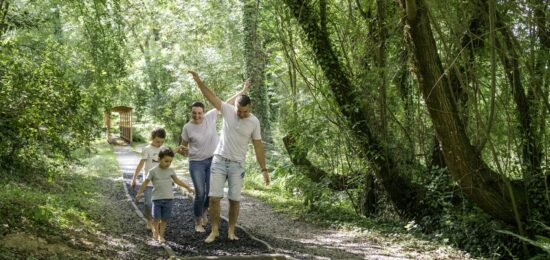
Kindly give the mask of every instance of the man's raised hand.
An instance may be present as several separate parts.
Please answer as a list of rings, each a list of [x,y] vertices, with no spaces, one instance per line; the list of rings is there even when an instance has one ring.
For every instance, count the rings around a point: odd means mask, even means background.
[[[241,91],[241,95],[246,95],[250,89],[251,85],[251,81],[250,78],[246,80],[243,84],[243,89]]]
[[[198,74],[194,71],[189,70],[188,73],[190,73],[195,81],[197,82],[201,81],[201,80]]]

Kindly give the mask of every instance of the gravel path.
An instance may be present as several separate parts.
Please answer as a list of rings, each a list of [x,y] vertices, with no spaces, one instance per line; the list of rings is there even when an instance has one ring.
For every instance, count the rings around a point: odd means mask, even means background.
[[[167,234],[168,243],[178,256],[200,256],[263,255],[270,254],[278,258],[315,259],[469,259],[468,254],[449,247],[434,245],[427,241],[419,240],[413,237],[409,239],[396,239],[387,234],[382,235],[370,230],[357,231],[330,229],[315,226],[304,221],[292,219],[287,215],[276,212],[268,205],[248,195],[244,195],[241,204],[238,226],[243,228],[254,236],[268,243],[273,248],[270,250],[260,243],[252,239],[239,229],[236,234],[242,239],[236,242],[225,239],[227,230],[227,221],[222,221],[220,238],[212,244],[205,244],[203,241],[207,234],[198,234],[194,232],[192,220],[192,207],[191,200],[179,196],[172,216],[179,216],[178,220],[174,220],[168,225],[170,230]],[[131,175],[139,158],[126,147],[115,147],[122,171],[126,172],[123,165],[130,163],[134,167],[129,171]],[[222,199],[222,216],[227,217],[228,207],[228,199]],[[184,166],[185,175],[181,176],[179,167],[177,173],[188,183],[192,183]],[[121,157],[125,157],[127,162],[120,162]],[[211,229],[208,224],[207,233]]]
[[[203,241],[210,231],[210,223],[205,228],[207,232],[203,233],[198,233],[194,231],[192,200],[178,192],[181,189],[176,189],[174,204],[171,219],[167,226],[166,236],[167,244],[177,257],[212,256],[230,256],[234,255],[243,256],[255,256],[266,255],[270,253],[270,249],[264,244],[255,240],[248,235],[241,229],[237,229],[236,234],[240,239],[237,241],[230,241],[227,237],[227,222],[223,219],[220,224],[220,236],[214,243],[208,244]],[[139,159],[136,153],[132,152],[128,146],[115,146],[115,150],[120,167],[123,174],[124,183],[131,197],[134,198],[139,185],[135,189],[131,189],[129,185],[134,171]],[[149,234],[145,234],[146,239],[149,240],[149,244],[159,245],[151,239],[152,235],[149,231]],[[144,221],[134,212],[135,217],[142,225],[141,229],[145,229]],[[144,207],[143,202],[137,202],[137,206],[143,213]],[[188,179],[186,183],[191,183]]]

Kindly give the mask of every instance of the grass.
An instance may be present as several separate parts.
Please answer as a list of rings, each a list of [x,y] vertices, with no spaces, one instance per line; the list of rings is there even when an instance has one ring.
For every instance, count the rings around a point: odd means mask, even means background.
[[[88,154],[82,150],[78,156],[82,158],[81,163],[61,172],[54,176],[49,178],[39,173],[33,173],[22,176],[9,176],[3,175],[0,187],[0,238],[4,246],[0,248],[0,257],[11,258],[16,256],[57,258],[60,254],[71,257],[81,256],[88,257],[88,251],[78,239],[93,240],[93,234],[103,233],[101,220],[102,214],[103,193],[97,190],[97,183],[99,179],[107,177],[114,178],[119,176],[117,163],[111,148],[106,144],[97,144],[95,154]],[[19,243],[32,240],[37,243],[27,245]],[[67,246],[66,241],[72,241]]]

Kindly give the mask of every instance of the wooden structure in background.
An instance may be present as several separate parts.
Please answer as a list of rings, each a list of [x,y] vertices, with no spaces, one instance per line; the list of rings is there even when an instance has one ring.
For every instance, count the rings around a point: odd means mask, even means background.
[[[120,117],[119,123],[120,137],[130,144],[132,143],[132,123],[133,125],[132,114],[133,108],[124,106],[117,106],[112,108],[104,113],[104,122],[107,129],[107,141],[112,144],[111,121],[111,115],[114,111],[114,113],[119,113]]]

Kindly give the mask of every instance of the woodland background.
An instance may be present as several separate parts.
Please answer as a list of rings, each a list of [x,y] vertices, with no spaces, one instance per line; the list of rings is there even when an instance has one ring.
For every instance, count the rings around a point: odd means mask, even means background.
[[[411,227],[436,236],[479,256],[498,255],[504,257],[543,256],[550,252],[549,148],[550,10],[548,0],[395,0],[282,0],[240,0],[202,1],[198,0],[86,1],[0,1],[0,175],[24,182],[36,176],[45,176],[55,183],[55,175],[79,158],[73,153],[104,135],[103,112],[116,104],[134,107],[135,141],[147,141],[149,125],[164,125],[173,143],[177,143],[182,125],[189,120],[189,103],[203,98],[187,74],[187,70],[196,70],[223,100],[236,92],[246,78],[251,78],[254,114],[260,118],[276,195],[300,198],[301,204],[294,210],[318,214],[323,220],[357,222],[371,218],[398,218],[409,222]],[[251,161],[248,168],[255,169],[256,165]]]

